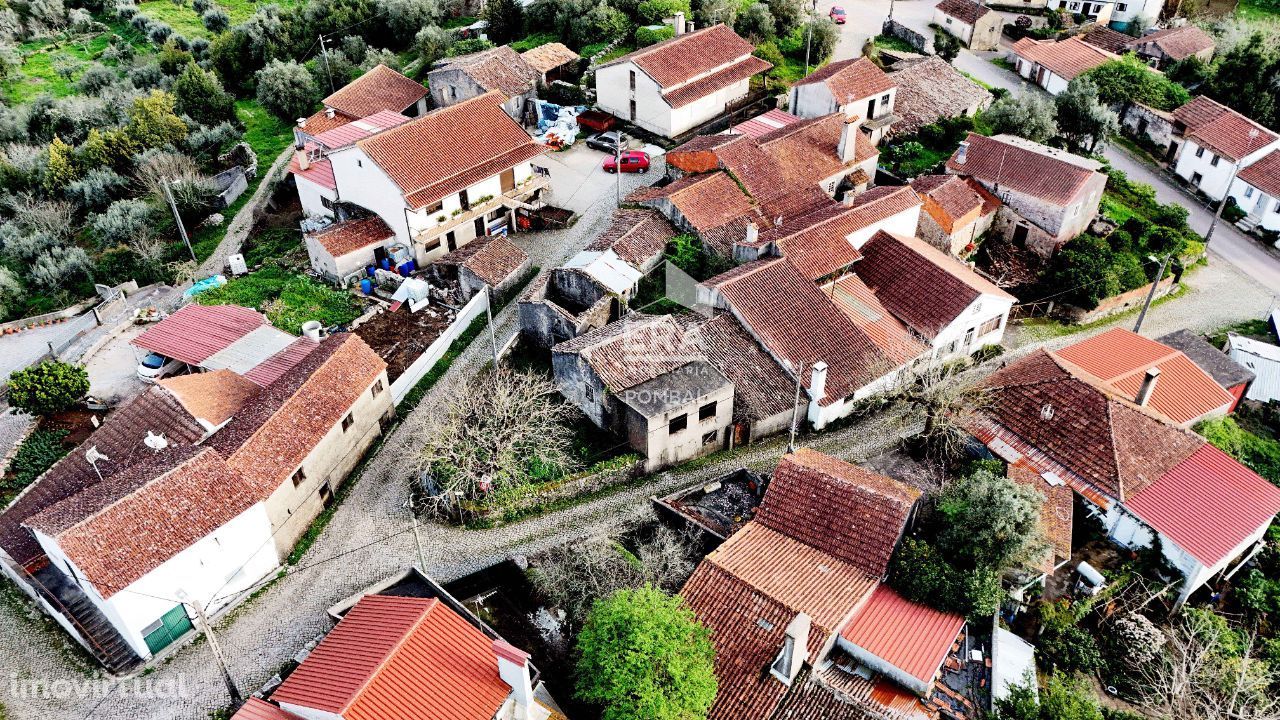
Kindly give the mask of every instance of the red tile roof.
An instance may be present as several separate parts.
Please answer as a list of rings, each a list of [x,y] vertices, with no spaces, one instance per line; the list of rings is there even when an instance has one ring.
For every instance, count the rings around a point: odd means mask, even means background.
[[[771,227],[759,233],[758,244],[772,244],[804,274],[811,279],[819,279],[846,268],[863,256],[846,238],[867,225],[857,210],[833,201],[817,209],[785,221],[781,226]]]
[[[193,365],[197,365],[267,323],[266,317],[255,310],[238,306],[189,304],[146,330],[131,343],[136,347]]]
[[[1014,297],[985,279],[953,257],[917,238],[893,235],[880,230],[862,246],[864,258],[854,269],[857,274],[891,312],[922,336],[932,339],[969,309],[973,302],[985,295],[1012,302],[1016,301]]]
[[[664,90],[663,97],[672,108],[683,107],[756,75],[767,71],[773,67],[771,63],[749,54],[740,61],[708,76],[670,90]]]
[[[936,9],[967,24],[972,25],[981,18],[994,11],[985,5],[969,0],[943,0],[936,7]]]
[[[542,154],[546,148],[536,143],[501,109],[502,95],[491,92],[433,112],[410,122],[356,143],[398,185],[410,207],[419,208]]]
[[[782,110],[773,109],[748,120],[733,126],[733,132],[755,138],[799,121],[802,119],[797,116]]]
[[[718,24],[660,42],[619,57],[601,66],[607,67],[631,61],[653,79],[662,89],[668,89],[704,74],[718,70],[721,66],[750,55],[755,48],[725,24]]]
[[[1102,380],[1118,396],[1135,399],[1149,368],[1159,368],[1160,375],[1148,404],[1153,409],[1180,424],[1187,424],[1217,411],[1225,412],[1234,402],[1234,398],[1182,352],[1122,328],[1113,329],[1058,350],[1057,355]]]
[[[756,516],[757,522],[853,565],[869,576],[877,579],[885,576],[890,558],[921,494],[918,490],[897,481],[821,453],[803,448],[784,456],[775,472]]]
[[[363,118],[384,110],[400,112],[414,105],[427,94],[426,88],[383,64],[379,64],[323,100],[323,104],[353,118]]]
[[[633,313],[615,322],[554,346],[554,353],[576,353],[594,370],[607,389],[616,394],[665,374],[701,358],[697,348],[687,341],[679,324],[670,316],[649,316]]]
[[[362,598],[272,695],[273,701],[342,716],[346,720],[386,720],[390,718],[430,718],[434,720],[492,720],[512,690],[499,676],[493,640],[437,599],[369,595]]]
[[[359,140],[390,128],[396,127],[410,121],[410,118],[392,110],[383,110],[364,118],[345,123],[335,128],[318,133],[312,132],[315,141],[327,149],[332,150],[343,148],[354,144]]]
[[[319,347],[319,343],[306,338],[299,338],[286,347],[260,363],[246,373],[244,377],[262,387],[270,385],[301,362],[306,356]]]
[[[696,175],[688,175],[665,187],[646,187],[632,193],[627,200],[632,202],[647,203],[662,200],[669,201],[699,234],[704,233],[754,213],[754,206],[750,199],[730,176],[722,171]]]
[[[230,720],[303,720],[300,716],[287,712],[272,704],[260,699],[251,697]]]
[[[1107,52],[1119,55],[1123,54],[1128,50],[1128,46],[1136,40],[1132,36],[1118,32],[1102,25],[1096,25],[1080,36],[1081,40],[1086,43]]]
[[[1223,115],[1234,111],[1206,96],[1200,95],[1193,98],[1187,103],[1172,111],[1172,115],[1176,121],[1182,123],[1188,130],[1192,130],[1212,121]]]
[[[394,233],[378,215],[344,221],[310,234],[334,259],[387,241],[394,238]]]
[[[231,417],[260,390],[260,386],[229,369],[219,369],[211,371],[169,377],[159,380],[157,384],[172,394],[193,417],[204,420],[215,426],[220,425]]]
[[[313,136],[341,126],[351,122],[354,118],[348,116],[338,112],[334,113],[333,117],[328,117],[328,109],[322,109],[306,119],[300,130]]]
[[[1146,43],[1154,43],[1165,55],[1174,60],[1182,60],[1205,50],[1211,50],[1216,46],[1212,37],[1197,26],[1189,24],[1181,27],[1162,29],[1131,41],[1129,46],[1139,46]]]
[[[855,146],[853,159],[847,164],[841,162],[838,150],[841,135],[846,121],[842,114],[834,113],[823,117],[803,120],[760,137],[756,142],[778,162],[787,181],[798,185],[817,184],[878,155],[879,151],[866,135],[860,132],[855,133]]]
[[[932,682],[964,624],[964,618],[958,615],[943,612],[906,600],[886,585],[880,584],[840,633],[845,640],[902,670],[925,684]]]
[[[1239,161],[1273,143],[1280,137],[1257,123],[1235,111],[1229,109],[1215,118],[1187,131],[1186,137],[1228,159],[1234,161]]]
[[[893,134],[899,136],[910,134],[943,118],[957,117],[988,106],[993,98],[991,93],[964,75],[949,63],[935,55],[924,58],[897,63],[890,77],[899,86],[894,102],[894,114],[900,118],[892,126]]]
[[[1037,41],[1030,38],[1021,38],[1011,47],[1015,54],[1029,61],[1036,63],[1062,78],[1070,80],[1085,72],[1114,59],[1115,55],[1088,44],[1078,37],[1074,37],[1061,41]]]
[[[686,337],[698,347],[716,369],[734,384],[733,408],[735,420],[765,420],[792,409],[794,401],[794,382],[770,355],[763,350],[730,313],[718,313],[709,319],[695,313],[686,313],[675,317],[686,327]]]
[[[294,175],[331,190],[336,190],[336,180],[333,170],[331,160],[324,158],[310,161],[307,169],[303,171],[297,152],[290,160],[288,171]],[[303,152],[309,153],[318,151],[318,146],[314,143],[307,143]]]
[[[436,260],[435,264],[453,264],[465,267],[490,287],[497,287],[529,262],[529,256],[522,250],[503,236],[490,236],[486,238],[478,238],[459,249]]]
[[[850,319],[856,325],[864,330],[871,339],[889,358],[900,364],[905,364],[919,357],[927,351],[928,347],[918,340],[903,323],[886,308],[872,290],[856,275],[850,273],[832,284],[825,285],[822,289]]]
[[[1086,159],[1042,146],[1043,152],[1034,151],[1028,141],[1005,141],[1004,136],[988,137],[972,133],[967,136],[968,147],[964,164],[957,162],[959,150],[946,162],[949,172],[973,176],[988,186],[997,186],[1032,196],[1061,207],[1069,206],[1098,172],[1082,165]]]
[[[650,209],[621,208],[615,211],[610,225],[587,245],[585,250],[596,252],[611,250],[620,258],[637,269],[645,269],[665,252],[667,243],[678,234],[662,214]]]
[[[1001,203],[996,197],[971,178],[949,175],[928,175],[918,177],[911,182],[911,187],[923,198],[932,201],[926,203],[924,208],[947,233],[954,232],[956,223],[976,212],[975,219],[995,211]]]
[[[172,469],[163,468],[170,458],[158,458],[155,463],[142,462],[75,497],[50,507],[28,520],[27,524],[56,539],[60,548],[105,597],[111,597],[177,554],[221,528],[259,502],[258,490],[232,469],[214,449],[199,450]],[[267,515],[262,510],[260,531],[269,532]],[[159,464],[160,474],[153,474]]]
[[[785,259],[772,259],[747,264],[706,281],[705,285],[717,289],[734,312],[774,356],[785,359],[808,387],[813,363],[821,360],[829,366],[824,396],[818,400],[824,406],[851,395],[858,389],[893,371],[897,366],[879,350],[863,330],[854,325],[814,284]]]
[[[1195,452],[1125,503],[1125,507],[1209,568],[1226,558],[1243,542],[1259,530],[1266,527],[1280,510],[1280,489],[1206,442]]]
[[[1280,150],[1273,150],[1265,156],[1249,165],[1239,172],[1238,177],[1264,193],[1274,197],[1280,196]]]
[[[867,58],[858,58],[833,62],[815,71],[794,84],[800,86],[821,83],[826,86],[837,103],[841,105],[887,92],[896,86],[892,78]]]

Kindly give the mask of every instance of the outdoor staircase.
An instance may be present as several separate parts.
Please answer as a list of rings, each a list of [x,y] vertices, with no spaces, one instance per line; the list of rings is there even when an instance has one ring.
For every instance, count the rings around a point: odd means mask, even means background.
[[[1261,218],[1256,212],[1250,214],[1236,223],[1237,227],[1246,232],[1250,232],[1260,224]]]
[[[113,675],[126,675],[140,667],[144,662],[125,641],[105,616],[73,581],[51,565],[47,565],[28,578],[54,609],[60,612],[73,626],[86,642],[86,649]]]

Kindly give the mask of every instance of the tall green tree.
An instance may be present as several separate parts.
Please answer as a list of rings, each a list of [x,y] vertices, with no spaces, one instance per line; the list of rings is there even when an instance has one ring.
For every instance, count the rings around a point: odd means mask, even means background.
[[[499,45],[505,44],[524,36],[524,18],[523,7],[519,0],[489,0],[485,3],[482,13],[482,17],[487,23],[486,34],[490,40]]]
[[[1083,74],[1097,84],[1099,100],[1105,105],[1114,106],[1132,102],[1138,102],[1162,110],[1171,110],[1187,102],[1191,98],[1186,89],[1150,68],[1132,52],[1120,58],[1111,60]]]
[[[945,519],[938,543],[947,555],[962,566],[990,568],[1001,571],[1032,559],[1046,548],[1040,529],[1040,509],[1044,499],[1035,489],[986,470],[981,470],[949,485],[940,498],[938,507]]]
[[[1038,92],[1025,92],[1017,96],[1009,95],[995,101],[984,116],[996,133],[1004,133],[1013,134],[1033,141],[1042,143],[1056,135],[1058,131],[1055,107],[1051,101]]]
[[[50,415],[69,409],[86,396],[90,386],[87,372],[83,366],[73,365],[55,360],[48,360],[12,374],[9,379],[9,402],[12,407],[34,415]]]
[[[223,121],[235,120],[234,100],[223,88],[221,83],[214,74],[201,68],[191,61],[174,82],[172,89],[175,97],[175,111],[179,114],[184,114],[202,125],[214,126]]]
[[[1275,127],[1277,122],[1276,105],[1278,91],[1275,85],[1276,74],[1280,69],[1280,61],[1274,48],[1267,43],[1261,33],[1254,33],[1247,42],[1237,44],[1217,60],[1211,80],[1206,85],[1207,94],[1252,119],[1269,127]]]
[[[578,638],[577,693],[580,699],[604,706],[603,720],[698,720],[706,717],[717,692],[717,681],[714,672],[714,652],[709,631],[698,623],[692,612],[678,596],[671,596],[651,587],[618,591],[594,605]]]
[[[1099,144],[1119,131],[1119,120],[1118,115],[1100,102],[1096,83],[1087,76],[1081,76],[1072,80],[1065,91],[1055,97],[1059,134],[1070,144],[1072,151],[1093,153]]]
[[[304,66],[293,61],[285,62],[273,59],[268,65],[257,73],[257,100],[267,109],[281,119],[289,120],[310,115],[319,99],[319,92],[311,74]]]

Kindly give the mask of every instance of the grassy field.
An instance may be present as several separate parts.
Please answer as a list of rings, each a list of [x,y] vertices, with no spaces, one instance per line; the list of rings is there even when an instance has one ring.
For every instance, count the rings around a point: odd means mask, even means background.
[[[1240,18],[1252,22],[1260,22],[1273,24],[1280,23],[1280,3],[1276,0],[1240,0],[1236,8],[1236,15]]]
[[[203,25],[200,15],[193,9],[189,0],[145,0],[139,3],[140,11],[149,17],[160,20],[171,26],[175,31],[190,39],[201,37],[209,38],[210,34]],[[226,11],[230,17],[232,25],[245,21],[261,7],[271,3],[285,8],[295,4],[300,0],[276,0],[272,2],[258,2],[254,0],[215,0],[215,5]]]
[[[128,25],[114,22],[106,25],[99,31],[81,34],[66,34],[60,37],[29,42],[18,45],[17,49],[23,61],[21,67],[3,83],[3,94],[8,104],[15,106],[28,103],[44,92],[58,98],[75,94],[75,81],[95,61],[108,65],[112,64],[99,58],[114,36],[118,35],[132,44],[140,55],[149,52],[151,47],[139,33]]]

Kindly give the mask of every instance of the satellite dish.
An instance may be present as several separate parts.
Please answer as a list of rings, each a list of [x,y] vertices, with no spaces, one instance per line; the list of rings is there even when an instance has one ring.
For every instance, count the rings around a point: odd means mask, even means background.
[[[157,453],[166,448],[169,443],[163,434],[157,435],[148,430],[147,435],[143,442],[148,447]]]

